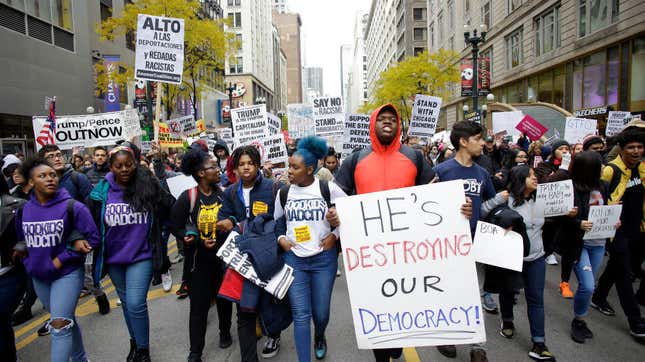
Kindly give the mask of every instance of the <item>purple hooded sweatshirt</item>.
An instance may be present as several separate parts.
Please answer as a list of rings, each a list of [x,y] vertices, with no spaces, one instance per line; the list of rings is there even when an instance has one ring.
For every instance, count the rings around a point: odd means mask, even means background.
[[[23,263],[30,275],[40,280],[53,281],[75,270],[83,265],[86,255],[71,250],[72,246],[68,244],[68,238],[73,229],[83,235],[93,249],[101,245],[98,231],[90,213],[86,206],[80,202],[75,202],[73,206],[74,216],[73,214],[74,225],[69,225],[72,218],[67,215],[68,201],[72,198],[64,188],[59,188],[54,197],[42,206],[34,194],[22,209],[22,219],[16,218],[17,233],[18,239],[26,242],[28,256],[24,259]],[[62,265],[62,269],[56,269],[53,263],[55,256],[59,259]]]
[[[105,264],[132,264],[139,261],[152,258],[152,253],[151,248],[148,242],[149,220],[149,212],[138,212],[132,209],[130,205],[123,201],[124,190],[115,182],[114,175],[111,171],[105,177],[110,186],[105,207],[104,220],[106,229],[105,240]]]

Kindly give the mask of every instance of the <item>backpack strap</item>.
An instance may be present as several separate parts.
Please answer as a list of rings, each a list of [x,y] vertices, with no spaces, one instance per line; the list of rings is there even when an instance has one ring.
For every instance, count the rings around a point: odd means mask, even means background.
[[[416,150],[415,151],[415,162],[417,174],[416,177],[415,184],[418,185],[420,184],[420,180],[422,175],[423,175],[423,167],[424,169],[423,161],[424,163],[423,155],[420,151]]]
[[[74,229],[74,224],[75,220],[74,215],[74,205],[76,201],[74,198],[70,198],[67,202],[66,211],[66,216],[68,219],[69,224],[71,227],[73,231]]]
[[[190,205],[189,212],[189,217],[192,223],[192,217],[193,213],[196,203],[198,194],[198,190],[196,186],[192,188],[188,189],[188,196]]]
[[[613,192],[619,184],[621,176],[622,176],[622,172],[618,166],[612,163],[608,163],[607,166],[611,167],[613,171],[611,181],[610,179],[609,188],[609,194],[613,193]]]
[[[288,195],[289,190],[291,185],[289,184],[282,186],[279,191],[280,203],[283,210],[284,210],[286,203]]]
[[[324,180],[319,180],[320,184],[320,189],[322,197],[323,197],[326,202],[328,208],[331,208],[332,206],[330,199],[330,190],[328,181]]]

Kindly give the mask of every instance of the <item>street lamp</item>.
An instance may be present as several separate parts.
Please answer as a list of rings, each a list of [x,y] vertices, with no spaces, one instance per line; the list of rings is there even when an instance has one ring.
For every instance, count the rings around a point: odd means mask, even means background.
[[[464,27],[464,37],[466,44],[470,44],[472,47],[473,78],[473,89],[472,93],[473,105],[473,111],[477,113],[479,109],[478,104],[479,91],[478,88],[478,78],[479,74],[477,61],[478,61],[479,44],[484,44],[487,32],[486,24],[480,24],[480,31],[478,36],[478,28],[472,29],[472,35],[471,37],[470,27],[467,23]]]
[[[469,110],[469,106],[466,104],[464,104],[462,108],[464,116],[466,116],[468,114]]]
[[[266,98],[261,96],[255,99],[255,103],[258,104],[265,104],[266,102]]]
[[[88,106],[86,109],[86,113],[88,114],[92,114],[95,113],[95,110],[93,106]]]

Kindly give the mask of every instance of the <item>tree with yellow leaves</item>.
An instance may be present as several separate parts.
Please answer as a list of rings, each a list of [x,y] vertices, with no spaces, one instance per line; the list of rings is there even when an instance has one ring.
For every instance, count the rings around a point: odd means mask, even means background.
[[[223,75],[224,63],[229,49],[240,47],[234,40],[234,35],[224,31],[224,20],[214,20],[207,17],[201,10],[201,3],[196,0],[139,0],[133,3],[127,2],[122,12],[111,17],[97,25],[97,31],[102,41],[110,41],[127,33],[133,34],[137,29],[137,20],[138,14],[144,14],[184,19],[185,23],[184,44],[184,66],[181,86],[164,83],[163,101],[166,107],[167,116],[170,117],[177,97],[181,95],[190,97],[193,101],[193,107],[196,107],[196,102],[213,72],[219,72]],[[115,82],[122,85],[134,79],[133,69],[135,64],[117,64],[126,71],[108,73],[102,60],[95,65],[96,79],[96,95],[106,92],[109,82]]]
[[[422,52],[416,56],[407,58],[382,72],[376,83],[375,92],[372,102],[365,103],[358,111],[368,113],[383,104],[392,103],[399,109],[403,117],[409,121],[413,99],[416,94],[426,94],[440,97],[446,101],[450,98],[451,94],[450,86],[458,82],[460,78],[459,61],[459,55],[455,51],[441,49],[433,53]]]

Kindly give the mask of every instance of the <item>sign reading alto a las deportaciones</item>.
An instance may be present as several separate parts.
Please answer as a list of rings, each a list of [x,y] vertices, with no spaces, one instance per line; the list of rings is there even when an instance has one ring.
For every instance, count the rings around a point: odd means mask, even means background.
[[[139,14],[137,28],[135,70],[135,78],[142,80],[157,81],[176,84],[181,84],[184,58],[184,19],[162,17],[143,14]]]

